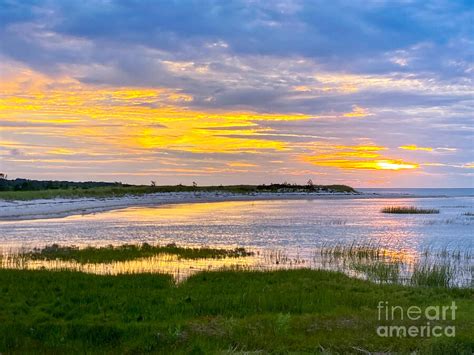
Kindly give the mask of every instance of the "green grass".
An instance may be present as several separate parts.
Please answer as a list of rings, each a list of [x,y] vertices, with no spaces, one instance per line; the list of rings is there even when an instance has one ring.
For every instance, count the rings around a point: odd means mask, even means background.
[[[360,244],[354,241],[350,244],[341,244],[329,245],[323,246],[320,250],[320,255],[323,257],[328,257],[350,259],[364,259],[377,260],[382,259],[387,257],[387,250],[381,247],[376,244],[370,243],[366,243]]]
[[[351,263],[349,267],[351,269],[362,273],[366,275],[369,280],[377,282],[390,283],[400,283],[400,269],[401,265],[400,262],[374,262],[372,263]]]
[[[141,195],[159,192],[171,192],[172,190],[168,191],[163,188],[148,186],[116,186],[112,187],[103,187],[81,188],[57,189],[32,190],[30,191],[0,191],[0,199],[7,200],[24,200],[41,199],[64,198],[94,198],[117,197],[128,195]]]
[[[395,283],[421,286],[453,287],[459,280],[455,276],[467,272],[467,265],[472,257],[468,251],[442,249],[438,250],[425,250],[417,260],[403,260],[403,254],[396,254],[374,244],[358,244],[354,242],[350,244],[343,244],[323,247],[313,255],[313,262],[322,261],[327,268],[344,272],[350,274],[355,271],[361,276],[378,283]],[[243,248],[228,249],[204,247],[195,248],[178,246],[174,243],[163,246],[144,244],[126,244],[118,246],[111,245],[99,247],[90,246],[83,248],[75,246],[61,246],[56,244],[11,255],[11,260],[19,267],[32,260],[53,260],[72,261],[81,264],[105,264],[115,262],[121,262],[163,255],[174,255],[183,260],[233,258],[256,256],[261,257],[262,267],[271,267],[277,265],[284,267],[302,261],[289,258],[285,252],[280,250],[271,250],[261,255]],[[470,281],[464,280],[463,285]],[[411,270],[407,273],[407,268]]]
[[[396,206],[390,206],[388,207],[384,207],[381,211],[382,213],[403,214],[438,214],[440,210],[436,209],[427,209],[419,208],[412,206],[407,207],[405,206],[400,207]]]
[[[41,249],[36,249],[30,252],[26,252],[17,256],[20,258],[38,260],[56,260],[75,261],[83,264],[88,263],[106,263],[116,261],[125,261],[154,256],[162,254],[169,254],[176,255],[180,258],[185,259],[216,258],[250,256],[254,253],[246,251],[244,248],[226,249],[207,248],[205,247],[195,248],[179,247],[174,244],[169,244],[165,246],[151,245],[147,243],[136,245],[127,244],[119,246],[115,246],[111,245],[102,247],[93,247],[79,248],[75,246],[61,246],[54,244]]]
[[[402,279],[401,272],[402,263],[395,261],[376,261],[369,263],[351,263],[348,268],[362,273],[371,281],[386,283],[403,283],[418,286],[440,287],[447,288],[452,287],[452,284],[456,270],[455,266],[448,263],[428,263],[422,260],[413,264],[413,270],[411,274],[407,279]]]
[[[298,192],[302,191],[313,192],[321,191],[344,192],[350,193],[356,191],[352,188],[345,185],[316,185],[312,186],[296,185],[272,184],[274,185],[242,185],[220,186],[188,186],[184,185],[168,186],[124,186],[120,185],[104,187],[53,189],[6,191],[0,191],[0,200],[24,200],[61,198],[95,198],[118,197],[128,195],[141,195],[153,193],[184,192],[223,192],[239,194],[248,194],[260,192],[268,192],[272,193],[283,192]]]
[[[469,280],[472,257],[470,249],[451,249],[446,248],[438,249],[432,249],[428,248],[421,252],[416,259],[407,258],[403,253],[399,253],[385,249],[374,243],[367,243],[359,244],[354,242],[350,244],[339,244],[325,246],[315,253],[313,259],[316,262],[320,260],[328,267],[351,274],[351,271],[356,271],[360,276],[379,283],[394,283],[418,286],[450,287],[462,285],[466,286],[472,282],[472,276]]]
[[[364,351],[379,352],[458,354],[471,354],[474,349],[474,294],[472,289],[453,289],[426,287],[407,287],[395,285],[377,285],[370,282],[350,278],[336,272],[301,270],[269,272],[229,271],[200,273],[175,286],[170,276],[152,274],[101,276],[70,272],[0,270],[0,353],[98,353],[191,353],[195,354],[251,352],[266,353],[360,353]],[[377,319],[377,306],[380,301],[388,301],[390,305],[427,307],[433,305],[450,305],[454,300],[458,308],[455,321],[456,337],[406,338],[384,338],[376,335],[375,328],[382,324]],[[397,323],[411,325],[418,322],[405,320]]]
[[[414,285],[426,286],[445,287],[449,287],[455,273],[455,269],[452,265],[448,263],[440,264],[416,263],[414,266],[413,272],[411,278],[411,283]]]

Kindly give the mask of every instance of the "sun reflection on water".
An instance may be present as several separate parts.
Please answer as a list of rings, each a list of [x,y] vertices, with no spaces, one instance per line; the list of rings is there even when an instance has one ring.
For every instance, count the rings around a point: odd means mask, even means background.
[[[472,197],[461,197],[452,199],[434,198],[396,198],[388,200],[383,198],[334,200],[262,201],[234,201],[135,207],[94,214],[39,220],[1,222],[0,251],[2,268],[70,270],[99,274],[139,273],[143,272],[172,274],[179,281],[199,271],[231,268],[266,270],[297,268],[328,269],[368,278],[366,270],[378,272],[384,268],[370,269],[374,263],[392,265],[398,269],[400,278],[407,278],[422,258],[433,264],[449,262],[461,271],[458,279],[463,285],[472,281],[472,257],[445,257],[431,253],[427,258],[422,252],[428,248],[468,251],[472,255],[472,227],[474,220],[468,213],[474,209]],[[55,243],[82,247],[146,243],[163,245],[175,243],[182,247],[244,248],[255,253],[252,257],[190,260],[162,254],[149,258],[101,264],[82,264],[71,261],[53,261],[21,260],[14,254]],[[381,213],[381,208],[394,205],[441,209],[439,214],[398,215]],[[369,251],[357,250],[339,256],[338,245],[350,247],[353,242],[377,250],[376,258]],[[328,249],[334,252],[325,253]]]
[[[151,273],[169,274],[173,276],[176,281],[180,281],[200,271],[208,271],[217,270],[225,268],[251,268],[257,265],[257,259],[252,257],[213,258],[191,259],[184,259],[172,254],[160,254],[156,256],[124,261],[118,261],[107,263],[80,263],[74,260],[34,260],[22,257],[17,254],[4,255],[0,260],[0,267],[4,269],[45,270],[50,270],[59,271],[64,270],[89,273],[93,274],[104,275]]]
[[[187,259],[174,254],[161,253],[151,257],[138,258],[133,260],[96,263],[81,263],[74,260],[59,260],[33,259],[22,253],[6,253],[0,254],[0,269],[71,271],[102,275],[110,275],[151,273],[168,274],[172,276],[176,282],[180,282],[197,273],[203,271],[236,270],[250,270],[267,271],[304,268],[337,271],[342,272],[350,276],[374,281],[380,283],[397,283],[408,284],[413,280],[412,275],[422,268],[429,270],[438,270],[447,268],[447,283],[452,286],[472,287],[474,268],[472,262],[473,256],[467,252],[438,251],[428,250],[423,253],[417,253],[412,250],[404,251],[351,244],[314,250],[310,257],[292,254],[285,250],[256,250],[249,256],[213,258]]]

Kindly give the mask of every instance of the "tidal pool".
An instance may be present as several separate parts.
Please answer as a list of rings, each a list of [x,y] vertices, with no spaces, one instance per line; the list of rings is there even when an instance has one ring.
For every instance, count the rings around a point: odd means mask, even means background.
[[[350,199],[320,200],[288,200],[199,203],[151,207],[135,207],[99,213],[41,220],[7,221],[0,222],[0,246],[4,255],[23,249],[27,250],[52,244],[84,246],[89,245],[97,246],[144,243],[161,244],[175,243],[180,246],[244,247],[255,252],[258,257],[239,260],[211,261],[186,261],[169,259],[133,261],[126,265],[104,266],[82,267],[84,271],[96,269],[98,273],[114,273],[118,270],[166,271],[165,263],[175,271],[215,269],[224,266],[240,266],[257,268],[272,265],[276,267],[319,267],[334,268],[316,257],[321,250],[338,245],[372,245],[407,259],[417,258],[428,249],[436,251],[432,255],[441,255],[440,250],[451,251],[462,251],[464,255],[471,255],[473,248],[473,230],[474,218],[468,214],[474,212],[474,198],[470,196],[453,196],[447,197]],[[440,209],[440,213],[427,215],[408,215],[386,214],[379,212],[384,206],[411,206]],[[464,278],[472,277],[472,260],[470,256],[465,263]],[[55,269],[66,266],[57,261]],[[47,267],[38,263],[31,268]],[[267,255],[272,255],[270,263]]]

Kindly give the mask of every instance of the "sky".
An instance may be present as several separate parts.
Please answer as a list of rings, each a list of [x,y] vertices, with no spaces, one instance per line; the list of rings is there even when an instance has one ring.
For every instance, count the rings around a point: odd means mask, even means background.
[[[148,185],[152,179],[158,184],[253,184],[278,182],[305,183],[309,178],[316,184],[346,184],[357,187],[474,187],[474,122],[474,61],[474,7],[471,1],[395,1],[373,0],[358,1],[238,0],[220,1],[0,0],[0,170],[11,178],[116,181]]]

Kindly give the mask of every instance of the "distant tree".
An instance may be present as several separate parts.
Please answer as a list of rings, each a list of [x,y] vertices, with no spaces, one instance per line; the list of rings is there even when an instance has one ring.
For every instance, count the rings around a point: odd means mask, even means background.
[[[154,187],[156,186],[156,181],[151,180],[153,181],[151,181],[151,186]]]
[[[7,177],[7,174],[1,173],[0,174],[0,179],[5,179],[6,181]]]
[[[307,184],[309,187],[313,187],[314,185],[312,179],[309,179],[307,183]]]
[[[192,183],[193,187],[195,187],[196,189],[197,185],[197,184],[194,180]]]

